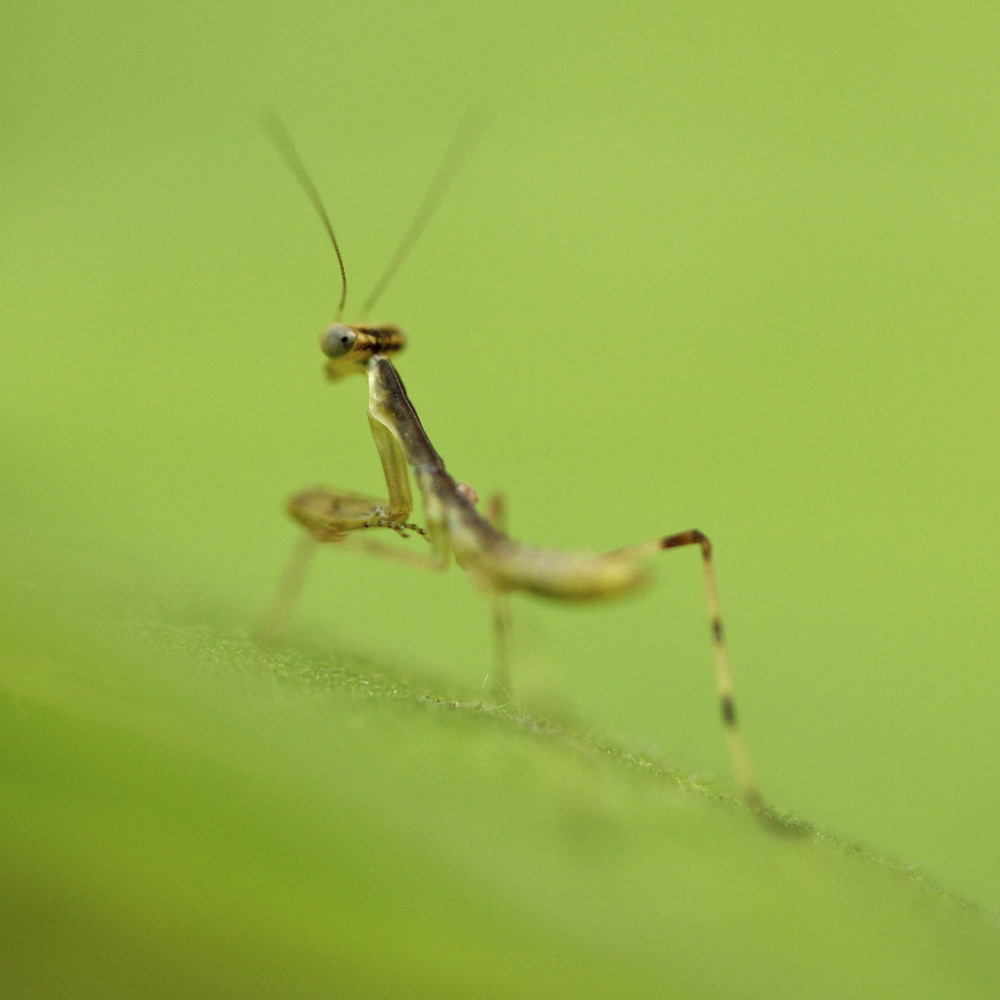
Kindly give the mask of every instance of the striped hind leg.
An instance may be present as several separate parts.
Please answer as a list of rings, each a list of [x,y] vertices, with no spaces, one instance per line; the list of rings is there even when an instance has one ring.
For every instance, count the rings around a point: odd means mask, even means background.
[[[689,530],[618,550],[614,553],[638,557],[661,550],[697,545],[701,553],[711,639],[714,657],[716,685],[722,719],[737,785],[744,800],[753,808],[762,808],[764,804],[736,712],[731,670],[722,619],[714,566],[712,544],[706,535],[696,530]]]

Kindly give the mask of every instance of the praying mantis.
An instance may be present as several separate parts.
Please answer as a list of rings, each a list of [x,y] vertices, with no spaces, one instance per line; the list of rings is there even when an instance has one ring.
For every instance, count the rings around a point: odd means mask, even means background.
[[[700,552],[714,662],[716,689],[734,775],[742,799],[755,810],[765,809],[737,716],[710,539],[699,530],[680,531],[604,553],[559,551],[522,544],[501,531],[499,502],[480,512],[474,490],[453,478],[426,432],[392,359],[405,347],[405,334],[396,326],[349,325],[340,321],[347,295],[346,270],[334,230],[318,192],[282,124],[275,119],[266,123],[278,148],[314,206],[333,245],[340,268],[341,292],[336,321],[320,336],[327,377],[334,380],[361,374],[368,382],[368,421],[386,480],[387,498],[321,487],[300,491],[287,501],[287,511],[307,532],[283,579],[269,631],[276,632],[302,586],[308,563],[319,543],[336,543],[373,529],[390,530],[403,537],[422,535],[430,544],[430,555],[392,550],[400,559],[441,570],[453,559],[493,601],[498,654],[491,693],[501,699],[509,689],[506,648],[508,622],[507,595],[518,590],[561,601],[598,600],[628,593],[649,583],[647,557],[662,550],[695,546]],[[467,129],[458,133],[399,248],[362,310],[366,315],[421,231],[454,172],[459,153],[469,145]],[[422,499],[426,527],[410,522],[413,506],[411,477]]]

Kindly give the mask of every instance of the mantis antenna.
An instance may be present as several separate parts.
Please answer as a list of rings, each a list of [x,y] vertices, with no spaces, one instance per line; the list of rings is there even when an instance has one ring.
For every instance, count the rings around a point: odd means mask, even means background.
[[[457,175],[462,164],[478,140],[485,123],[483,115],[471,108],[456,131],[438,167],[427,188],[407,229],[360,311],[359,322],[368,316],[423,232]],[[280,118],[272,112],[265,117],[264,124],[278,151],[298,181],[320,219],[329,237],[337,258],[341,279],[341,292],[335,317],[336,324],[342,319],[347,297],[347,276],[342,254],[333,227],[321,196],[293,141],[290,133]]]
[[[330,239],[337,258],[341,279],[341,292],[336,314],[336,322],[341,319],[346,302],[347,290],[347,276],[342,254],[331,222],[320,194],[295,146],[288,129],[277,115],[272,112],[265,117],[264,124],[278,151],[306,194],[319,217]]]

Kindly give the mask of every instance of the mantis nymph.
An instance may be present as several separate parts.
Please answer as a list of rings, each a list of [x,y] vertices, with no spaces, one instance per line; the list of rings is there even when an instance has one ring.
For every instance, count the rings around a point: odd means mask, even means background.
[[[286,610],[303,579],[307,558],[320,542],[338,542],[363,529],[384,528],[403,536],[423,535],[432,547],[429,555],[403,554],[407,560],[442,570],[452,557],[494,601],[499,647],[493,689],[502,694],[508,687],[504,637],[507,619],[506,594],[521,590],[551,599],[576,601],[608,598],[640,588],[648,581],[647,557],[661,550],[695,546],[701,554],[718,698],[737,784],[744,801],[756,809],[763,804],[736,715],[732,682],[716,584],[711,541],[699,530],[677,532],[602,554],[558,551],[526,545],[513,540],[498,527],[496,516],[486,516],[477,509],[475,492],[452,476],[427,435],[392,359],[406,344],[402,330],[391,326],[347,325],[338,320],[346,300],[346,274],[336,237],[320,198],[282,126],[272,122],[271,129],[279,147],[322,219],[340,263],[342,289],[337,321],[324,332],[320,342],[329,379],[361,374],[368,380],[368,420],[386,479],[387,499],[318,487],[295,494],[287,503],[288,512],[308,533],[286,576],[278,606]],[[400,247],[363,311],[370,307],[421,230],[455,166],[454,148],[436,177]],[[411,476],[423,500],[425,528],[409,521],[413,507]],[[459,133],[458,142],[468,145],[467,137]]]

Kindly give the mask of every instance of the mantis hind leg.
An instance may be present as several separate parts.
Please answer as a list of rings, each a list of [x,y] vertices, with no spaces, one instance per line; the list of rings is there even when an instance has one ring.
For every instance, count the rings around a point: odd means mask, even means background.
[[[640,557],[661,550],[697,545],[701,554],[710,632],[715,668],[716,687],[720,709],[735,778],[742,797],[752,808],[761,809],[764,804],[736,712],[733,684],[715,574],[712,545],[708,537],[698,530],[689,530],[618,550],[613,554]]]

